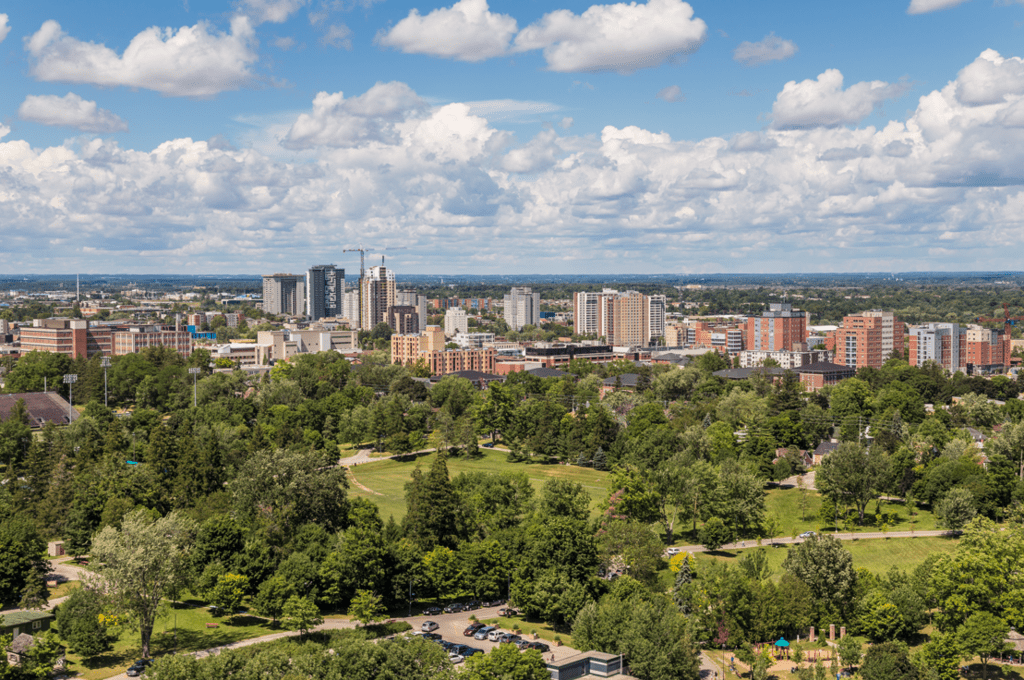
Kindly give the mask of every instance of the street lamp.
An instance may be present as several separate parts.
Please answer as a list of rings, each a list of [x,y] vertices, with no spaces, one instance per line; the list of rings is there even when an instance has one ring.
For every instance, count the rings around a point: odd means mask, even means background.
[[[104,370],[104,403],[106,408],[108,405],[108,384],[107,377],[108,369],[111,364],[109,357],[105,356],[101,358],[101,366]]]
[[[63,383],[69,386],[69,425],[72,420],[73,407],[72,394],[72,387],[75,382],[77,382],[78,376],[77,374],[65,374],[63,377]]]
[[[197,380],[198,376],[201,372],[201,368],[197,367],[193,367],[188,369],[189,374],[193,375],[194,379],[194,407],[197,407]]]

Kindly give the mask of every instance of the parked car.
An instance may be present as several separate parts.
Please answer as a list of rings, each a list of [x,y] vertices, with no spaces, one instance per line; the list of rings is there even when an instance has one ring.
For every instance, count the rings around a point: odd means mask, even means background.
[[[682,548],[676,547],[671,547],[667,549],[666,554],[670,556],[672,556],[678,554],[682,552]]]
[[[457,665],[464,662],[465,658],[464,656],[456,654],[450,654],[449,657],[450,662],[454,665]]]
[[[536,649],[542,653],[546,653],[550,651],[550,647],[546,643],[534,642],[530,642],[528,648],[531,649]]]
[[[500,636],[505,633],[499,629],[495,628],[488,633],[487,638],[489,641],[496,642],[499,640]]]
[[[502,600],[498,599],[496,600],[484,601],[481,605],[485,608],[500,606],[505,602]]]
[[[423,614],[430,616],[434,616],[439,615],[443,613],[443,608],[436,606],[431,606],[423,610]]]
[[[531,643],[528,641],[518,636],[515,637],[519,638],[513,642],[520,651],[525,650],[523,649],[528,649]]]
[[[498,609],[498,616],[510,617],[518,615],[519,612],[513,608],[509,607]]]
[[[468,650],[472,649],[469,645],[463,644],[456,644],[452,646],[450,653],[454,653],[462,656],[466,656]]]
[[[428,633],[438,629],[439,628],[439,624],[433,621],[428,620],[421,624],[421,631]]]
[[[816,532],[812,531],[807,531],[800,534],[798,538],[809,538],[814,536],[817,535]]]
[[[480,609],[481,605],[480,601],[474,600],[470,600],[472,601],[466,602],[463,606],[464,610],[471,610]]]
[[[464,606],[460,603],[452,603],[443,608],[443,613],[456,613],[460,612],[464,610]]]
[[[484,654],[483,650],[478,648],[468,648],[463,655],[468,658],[477,654]]]
[[[442,635],[435,633],[425,633],[423,636],[425,639],[437,642],[443,641]]]
[[[468,637],[473,635],[481,628],[486,624],[476,621],[478,622],[473,622],[463,631],[463,635]]]
[[[512,633],[504,633],[499,637],[498,642],[501,644],[506,644],[510,643],[515,644],[518,640],[522,640],[520,636]]]
[[[492,626],[485,626],[477,630],[477,631],[473,636],[474,639],[479,640],[486,640],[490,632],[496,629]]]
[[[126,671],[126,675],[130,677],[137,677],[143,674],[148,666],[152,664],[152,659],[139,659],[132,664]]]

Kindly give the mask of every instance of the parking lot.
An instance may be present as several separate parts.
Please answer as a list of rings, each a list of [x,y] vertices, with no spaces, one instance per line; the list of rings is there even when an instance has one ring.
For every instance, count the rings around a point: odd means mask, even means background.
[[[500,607],[491,607],[471,611],[447,614],[417,616],[406,619],[413,628],[413,632],[420,631],[422,623],[426,621],[435,621],[440,627],[433,632],[441,635],[443,640],[458,644],[464,644],[482,650],[486,653],[492,650],[498,643],[485,640],[477,640],[463,635],[463,631],[471,623],[470,616],[475,616],[477,620],[483,620],[497,618]],[[578,654],[578,651],[565,645],[557,647],[550,641],[538,637],[538,642],[544,642],[550,646],[550,651],[543,654],[545,661],[551,660],[552,656],[557,660]],[[532,626],[520,617],[520,627],[528,631]],[[523,633],[524,639],[532,640],[532,636]],[[562,639],[569,638],[566,634]],[[508,632],[512,632],[507,629],[501,629]]]

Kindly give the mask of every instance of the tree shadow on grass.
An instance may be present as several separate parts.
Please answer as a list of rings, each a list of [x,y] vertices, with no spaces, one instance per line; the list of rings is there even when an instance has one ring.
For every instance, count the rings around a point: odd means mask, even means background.
[[[120,652],[109,652],[97,655],[92,657],[84,658],[79,662],[81,666],[91,670],[101,668],[126,666],[138,659],[141,653],[139,648],[134,647]]]

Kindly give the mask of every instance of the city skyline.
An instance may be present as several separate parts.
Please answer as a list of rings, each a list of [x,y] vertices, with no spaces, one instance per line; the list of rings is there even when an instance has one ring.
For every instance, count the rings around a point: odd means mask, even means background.
[[[1024,5],[1010,2],[919,0],[839,6],[802,2],[774,8],[665,0],[628,4],[565,2],[539,7],[503,2],[244,0],[181,3],[159,7],[39,2],[0,14],[0,48],[11,76],[0,118],[0,199],[7,210],[0,269],[25,273],[61,271],[147,273],[303,272],[318,261],[357,271],[345,247],[387,248],[387,268],[406,274],[485,272],[515,274],[951,271],[1018,269],[1024,209],[1024,62],[1020,45]]]

